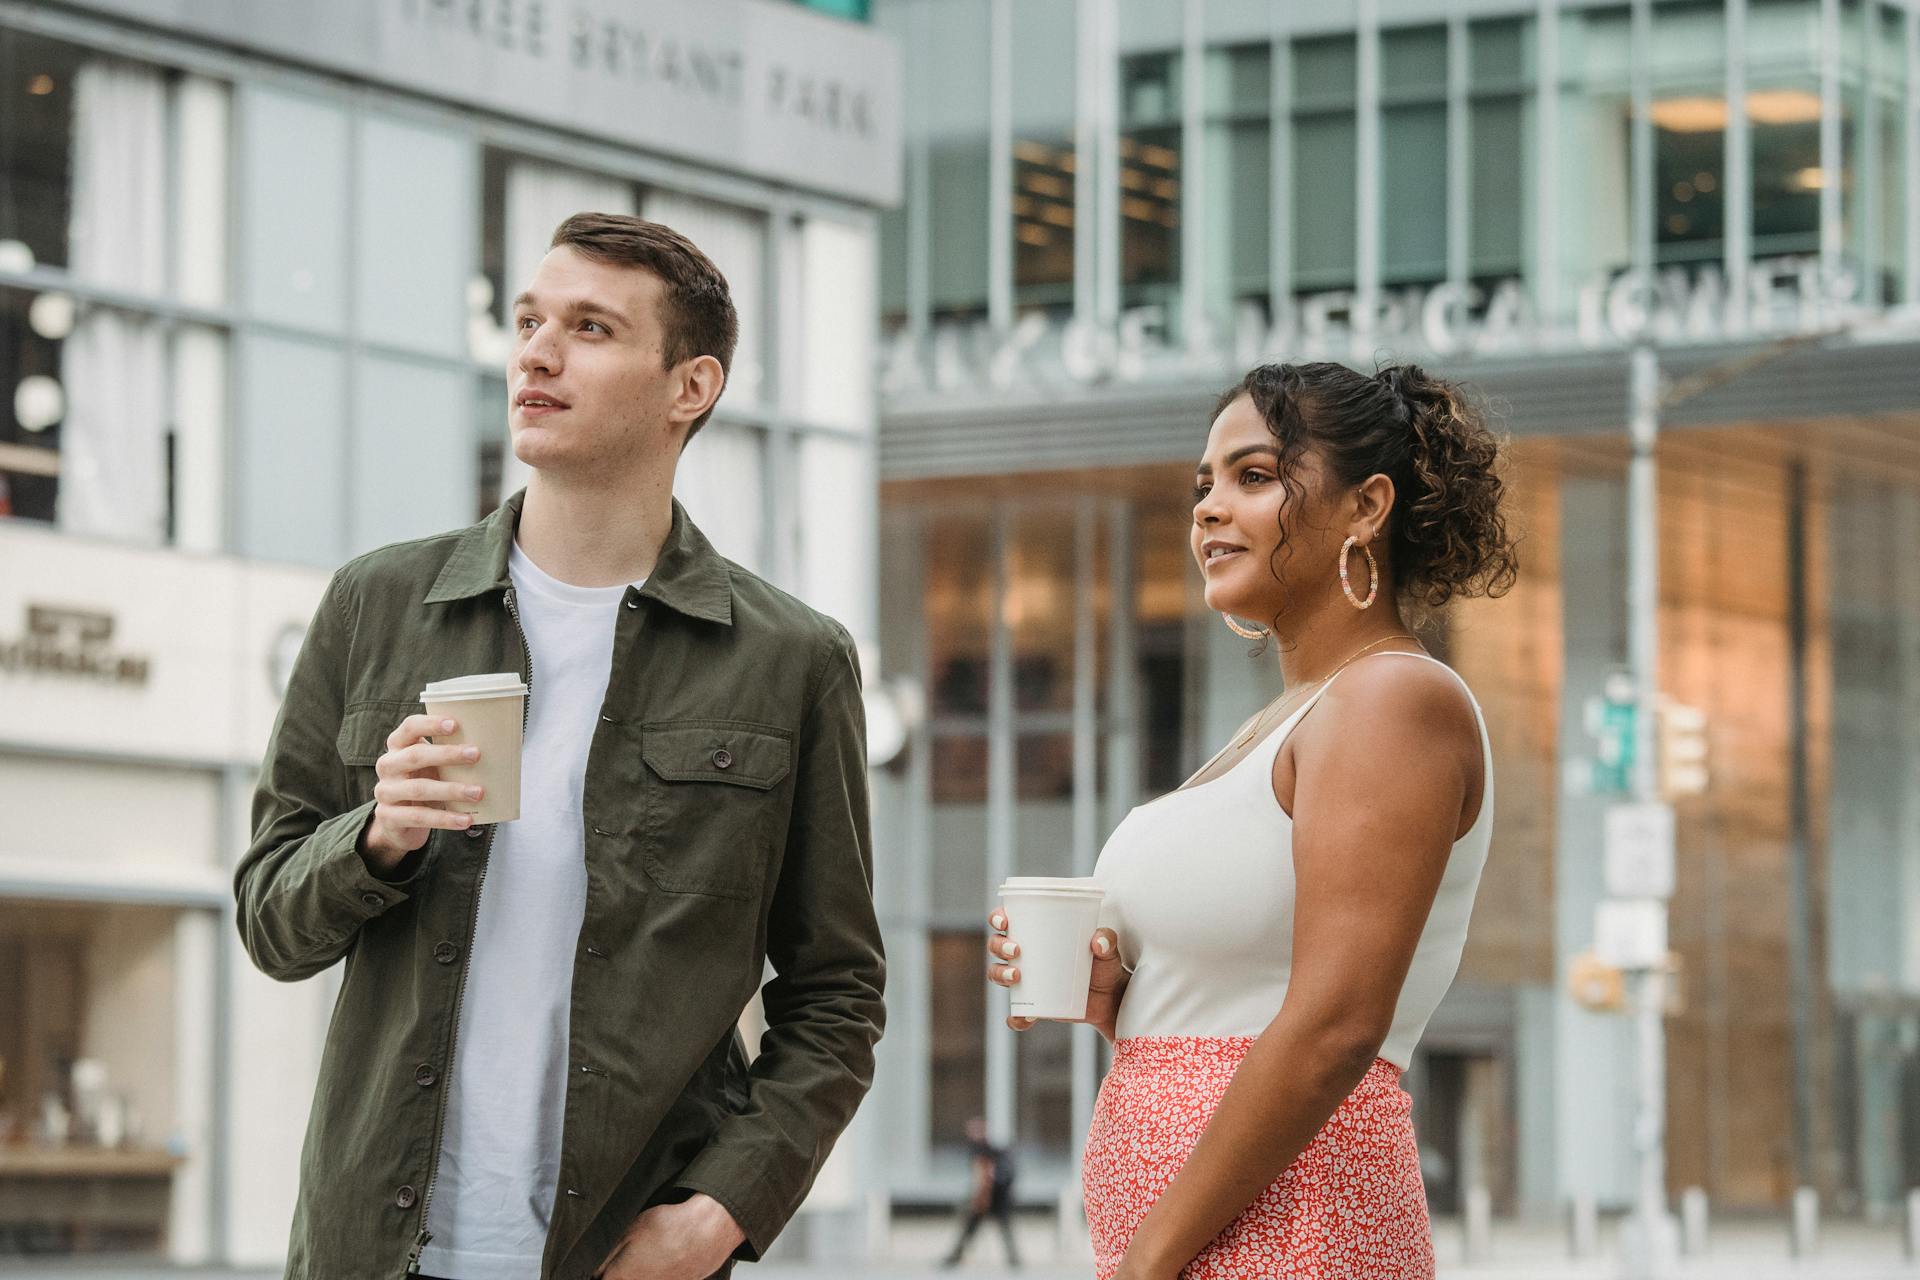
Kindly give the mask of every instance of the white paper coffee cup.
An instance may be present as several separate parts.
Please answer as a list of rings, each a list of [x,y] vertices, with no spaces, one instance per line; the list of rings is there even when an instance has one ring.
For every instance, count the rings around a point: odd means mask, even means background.
[[[1104,892],[1092,878],[1012,877],[998,888],[1009,936],[1019,944],[1019,956],[1011,963],[1021,974],[1010,989],[1010,1013],[1019,1017],[1075,1020],[1085,1018],[1093,958],[1090,946],[1097,929]]]
[[[445,781],[484,787],[480,801],[446,801],[444,808],[473,814],[476,825],[512,821],[519,817],[522,743],[527,686],[515,672],[466,676],[429,683],[419,696],[427,714],[435,719],[452,718],[459,724],[455,733],[431,735],[435,745],[476,745],[481,757],[471,765],[439,765],[438,776]]]

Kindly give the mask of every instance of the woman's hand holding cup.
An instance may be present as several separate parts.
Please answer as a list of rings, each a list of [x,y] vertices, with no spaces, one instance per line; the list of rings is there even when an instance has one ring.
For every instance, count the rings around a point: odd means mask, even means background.
[[[1114,930],[1102,927],[1097,929],[1087,945],[1091,955],[1091,973],[1088,986],[1085,1016],[1078,1018],[1045,1019],[1015,1015],[1007,1017],[1007,1025],[1018,1032],[1028,1029],[1041,1020],[1083,1022],[1093,1026],[1109,1041],[1114,1040],[1118,1009],[1129,977],[1119,958],[1119,942]],[[988,965],[988,979],[996,985],[1012,989],[1020,982],[1020,943],[1008,935],[1008,919],[1003,909],[996,909],[989,915],[990,935],[988,949],[995,962]]]

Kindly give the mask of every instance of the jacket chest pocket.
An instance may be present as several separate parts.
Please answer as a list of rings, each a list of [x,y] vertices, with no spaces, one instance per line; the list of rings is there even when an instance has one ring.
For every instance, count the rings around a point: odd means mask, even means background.
[[[781,785],[791,770],[792,734],[772,726],[722,720],[679,720],[642,725],[644,862],[649,875],[662,890],[748,900],[758,897],[787,802],[788,788]]]
[[[377,779],[375,767],[380,756],[385,753],[387,739],[403,720],[419,711],[420,703],[409,700],[362,700],[351,704],[345,709],[336,741],[337,753],[348,774],[349,806],[357,805],[373,798],[373,787]]]

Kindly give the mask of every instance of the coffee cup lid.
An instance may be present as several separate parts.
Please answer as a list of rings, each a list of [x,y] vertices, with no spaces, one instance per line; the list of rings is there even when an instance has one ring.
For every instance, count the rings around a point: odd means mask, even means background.
[[[999,886],[999,892],[1003,894],[1014,892],[1037,893],[1090,894],[1104,896],[1104,889],[1091,877],[1010,877]]]
[[[464,676],[428,683],[419,696],[422,702],[440,702],[479,699],[510,695],[524,695],[529,691],[517,672],[506,672]]]

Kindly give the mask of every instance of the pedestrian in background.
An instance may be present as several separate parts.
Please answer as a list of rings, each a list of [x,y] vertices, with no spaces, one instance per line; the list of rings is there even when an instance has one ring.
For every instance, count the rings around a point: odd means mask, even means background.
[[[967,1218],[955,1243],[942,1265],[951,1269],[959,1264],[970,1241],[982,1222],[991,1215],[1001,1231],[1009,1267],[1017,1269],[1020,1265],[1011,1215],[1016,1165],[1011,1149],[998,1146],[989,1141],[988,1127],[984,1117],[974,1117],[967,1125],[970,1157],[970,1192],[966,1204]]]

